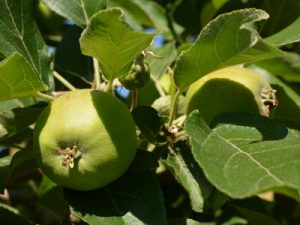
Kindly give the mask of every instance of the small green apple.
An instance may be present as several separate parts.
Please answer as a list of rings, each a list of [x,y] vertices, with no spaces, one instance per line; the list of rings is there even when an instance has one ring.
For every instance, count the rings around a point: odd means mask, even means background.
[[[141,88],[145,86],[150,80],[150,68],[148,64],[144,62],[144,57],[146,57],[142,54],[139,56],[138,56],[131,68],[128,74],[124,76],[119,78],[120,83],[127,89],[132,90]]]

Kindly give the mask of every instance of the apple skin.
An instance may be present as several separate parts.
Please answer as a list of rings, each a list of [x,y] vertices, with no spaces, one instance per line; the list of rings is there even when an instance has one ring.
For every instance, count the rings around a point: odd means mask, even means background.
[[[135,125],[131,114],[125,105],[113,95],[101,91],[85,89],[70,92],[56,99],[43,110],[36,123],[34,130],[34,150],[35,156],[40,167],[44,174],[56,183],[62,186],[77,190],[83,191],[96,189],[104,186],[119,178],[127,169],[133,160],[136,152],[137,139]],[[76,148],[76,154],[68,154]]]
[[[248,69],[236,66],[218,70],[204,76],[190,86],[186,94],[187,108],[187,115],[194,110],[199,110],[205,121],[209,124],[216,115],[228,112],[248,112],[257,113],[265,116],[269,116],[271,107],[272,108],[278,104],[275,95],[275,90],[273,90],[265,78],[258,74]]]

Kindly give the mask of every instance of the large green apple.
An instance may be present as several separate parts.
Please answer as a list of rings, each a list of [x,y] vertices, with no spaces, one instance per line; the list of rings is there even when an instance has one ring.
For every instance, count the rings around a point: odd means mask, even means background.
[[[36,123],[34,130],[34,150],[37,161],[45,175],[58,184],[72,189],[81,190],[90,190],[102,187],[110,183],[118,178],[124,173],[131,163],[135,155],[137,138],[134,122],[130,112],[124,104],[111,94],[95,90],[84,89],[73,91],[60,97],[52,102],[41,114]]]
[[[194,110],[199,110],[206,122],[210,123],[216,115],[228,112],[249,112],[258,113],[265,116],[269,116],[271,109],[277,105],[277,101],[275,95],[275,90],[273,90],[265,78],[259,74],[247,69],[237,66],[233,66],[218,70],[204,76],[190,86],[186,94],[187,106],[187,112],[188,114]]]

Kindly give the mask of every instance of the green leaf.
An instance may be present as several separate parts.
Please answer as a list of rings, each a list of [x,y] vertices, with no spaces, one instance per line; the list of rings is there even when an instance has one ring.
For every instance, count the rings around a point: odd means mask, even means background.
[[[94,71],[93,70],[93,62],[91,58],[86,56],[81,53],[80,46],[78,41],[81,35],[82,29],[74,25],[67,30],[64,34],[63,38],[57,48],[55,54],[55,69],[61,73],[59,74],[63,74],[66,79],[74,85],[79,88],[86,88],[90,87],[92,83]],[[87,85],[83,87],[83,83]],[[80,84],[79,81],[83,81]]]
[[[89,55],[98,59],[101,69],[106,78],[112,80],[112,79],[126,75],[129,71],[135,58],[152,42],[153,35],[143,33],[134,31],[121,20],[122,12],[120,9],[112,8],[107,10],[103,10],[93,16],[92,17],[87,27],[82,34],[80,39],[80,43],[83,54]]]
[[[0,139],[2,145],[7,147],[8,148],[12,147],[13,148],[20,145],[24,140],[31,140],[33,135],[33,129],[29,127],[23,129],[16,133],[12,135],[4,136],[4,137]]]
[[[115,0],[111,0],[109,1],[108,2],[108,8],[119,7],[124,11],[124,16],[126,21],[129,25],[135,29],[140,30],[144,29],[143,28],[142,24],[143,25],[150,27],[154,26],[153,22],[146,11],[138,4],[138,1],[132,0],[123,1]]]
[[[154,153],[144,150],[138,149],[136,153],[135,157],[133,161],[128,169],[128,171],[135,172],[144,172],[155,171],[158,166],[157,158]]]
[[[168,158],[164,161],[169,168],[174,174],[180,184],[182,185],[189,195],[190,200],[192,208],[195,212],[202,212],[204,204],[204,199],[208,197],[212,191],[212,187],[206,179],[202,171],[198,166],[193,157],[185,142],[178,142],[174,147],[174,153],[168,154]]]
[[[166,44],[161,47],[150,46],[147,50],[152,51],[155,55],[163,57],[164,58],[156,58],[150,55],[146,57],[145,62],[150,66],[150,70],[151,76],[155,80],[159,79],[166,71],[168,66],[170,66],[173,61],[175,60],[176,56],[176,50],[174,41]]]
[[[65,17],[73,20],[75,24],[76,24],[81,27],[85,27],[87,24],[90,17],[94,14],[100,10],[105,8],[106,4],[106,0],[67,0],[69,1],[61,0],[43,0],[48,6],[50,8],[57,13]]]
[[[169,225],[216,225],[216,223],[212,222],[199,222],[192,219],[181,217],[183,218],[178,218],[170,219],[168,222]]]
[[[48,210],[51,214],[54,217],[61,223],[64,221],[69,212],[69,207],[64,198],[63,192],[63,188],[58,186],[50,180],[45,176],[43,176],[42,181],[39,187],[38,192],[38,203],[40,204]]]
[[[145,85],[145,86],[139,89],[138,94],[138,104],[141,105],[151,105],[160,95],[157,89],[156,85],[152,79]]]
[[[243,218],[235,216],[232,217],[226,221],[227,222],[222,221],[222,225],[247,225],[249,224],[247,220]]]
[[[146,106],[142,106],[135,108],[132,113],[135,122],[138,127],[143,135],[150,142],[155,143],[165,141],[162,139],[163,137],[160,133],[161,128],[163,124],[163,123],[162,119],[158,116],[158,112],[154,109],[150,107]]]
[[[259,3],[258,8],[260,8],[266,10],[270,16],[270,18],[266,23],[263,30],[263,34],[268,36],[272,35],[277,32],[278,32],[288,26],[299,17],[299,12],[300,8],[299,1],[297,0],[277,0],[275,5],[272,0],[263,0],[258,2]]]
[[[156,109],[158,112],[160,116],[168,117],[170,110],[171,101],[171,97],[170,95],[166,95],[161,97],[160,97],[155,100],[152,105],[152,107]],[[177,101],[175,116],[178,117],[184,115],[186,112],[186,100],[184,96],[182,95],[180,95]]]
[[[9,173],[6,180],[7,180],[7,187],[11,187],[12,186],[16,183],[22,181],[22,177],[26,177],[26,174],[30,174],[33,171],[38,169],[38,167],[32,151],[29,149],[24,149],[15,153],[12,158],[10,165]]]
[[[277,120],[287,126],[296,129],[300,130],[300,96],[292,89],[286,84],[281,81],[280,79],[276,78],[272,78],[273,82],[271,83],[273,88],[277,91],[276,93],[276,97],[278,100],[278,106],[276,107],[272,116],[273,119]]]
[[[14,53],[14,54],[4,60],[0,62],[0,101],[5,100],[23,97],[36,96],[37,92],[45,90],[45,86],[41,82],[40,80],[34,72],[31,67],[22,56],[18,53]]]
[[[281,122],[286,126],[291,127],[295,129],[300,129],[300,97],[291,87],[275,76],[271,73],[277,73],[275,68],[281,67],[277,64],[278,65],[274,64],[274,68],[269,71],[258,68],[254,68],[266,78],[270,84],[271,84],[272,88],[276,90],[276,97],[278,101],[278,105],[272,112],[272,118]],[[257,65],[261,65],[259,62]]]
[[[262,10],[256,9],[243,9],[220,15],[209,23],[201,32],[197,39],[190,49],[180,55],[176,62],[174,73],[175,82],[181,91],[183,91],[191,84],[206,74],[215,70],[232,65],[253,62],[269,58],[281,56],[282,52],[278,49],[267,44],[262,40],[257,32],[254,28],[254,23],[268,18],[268,14]]]
[[[9,167],[11,166],[9,166],[11,161],[11,157],[9,156],[4,156],[6,157],[1,157],[0,160],[0,194],[3,194],[4,192],[4,190],[6,186],[6,180],[8,176],[9,172]]]
[[[32,68],[34,72],[38,75],[49,88],[52,89],[54,85],[52,74],[50,67],[50,55],[47,47],[42,38],[33,18],[33,5],[32,0],[0,0],[0,48],[0,52],[6,57],[8,57],[14,53],[17,52],[24,57],[27,62]]]
[[[123,225],[127,224],[142,225],[146,224],[153,225],[167,225],[166,217],[160,188],[155,176],[150,173],[136,173],[131,176],[123,176],[124,181],[122,179],[107,187],[93,191],[87,192],[81,192],[69,190],[65,190],[65,197],[75,214],[84,221],[91,225],[106,224]]]
[[[134,0],[121,1],[119,0],[110,0],[107,7],[119,7],[123,9],[125,14],[126,21],[133,27],[137,29],[143,29],[143,26],[155,28],[159,31],[164,32],[170,32],[166,15],[166,10],[159,4],[154,1]],[[179,26],[176,24],[173,25],[179,30]]]
[[[0,218],[1,224],[6,225],[21,225],[19,224],[26,225],[30,225],[32,224],[15,211],[17,210],[12,210],[12,207],[7,207],[4,205],[0,203]]]
[[[290,132],[281,125],[276,123],[271,120],[256,115],[238,114],[230,114],[226,117],[224,122],[220,123],[212,130],[206,125],[198,112],[194,112],[187,118],[186,125],[186,131],[191,139],[192,151],[197,162],[201,166],[209,181],[220,190],[231,197],[236,198],[243,198],[258,194],[258,193],[280,187],[288,187],[300,191],[300,181],[298,177],[300,153],[299,150],[300,137]]]
[[[36,103],[37,102],[34,98],[28,97],[29,98],[14,99],[10,100],[2,101],[0,105],[0,114],[6,111],[9,111],[15,108],[21,108],[23,107],[32,105]]]
[[[289,44],[300,41],[300,17],[294,21],[294,22],[287,27],[280,31],[265,39],[266,42],[271,45],[278,46],[282,46],[288,44]]]
[[[268,212],[265,205],[263,203],[259,198],[250,198],[248,199],[230,202],[228,205],[234,208],[245,218],[252,224],[259,225],[280,225],[280,223],[273,218]]]
[[[25,108],[17,108],[11,111],[3,112],[5,113],[0,114],[0,140],[2,141],[7,138],[12,136],[24,130],[29,126],[35,122],[40,113],[42,109],[43,108],[35,107],[27,107]]]
[[[207,3],[203,8],[201,14],[201,22],[202,26],[204,26],[212,20],[218,11],[219,10],[223,7],[222,6],[226,4],[229,0],[214,0],[207,2]]]
[[[296,53],[290,52],[286,52],[284,56],[272,59],[265,60],[255,63],[255,65],[257,65],[262,68],[267,70],[271,73],[284,79],[285,81],[296,82],[300,83],[300,55]]]

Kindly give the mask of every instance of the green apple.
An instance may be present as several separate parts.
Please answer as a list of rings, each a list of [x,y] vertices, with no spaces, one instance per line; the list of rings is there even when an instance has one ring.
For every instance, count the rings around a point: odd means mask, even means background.
[[[260,114],[266,116],[270,116],[270,110],[277,105],[277,102],[275,92],[265,78],[259,74],[247,69],[237,66],[233,66],[218,70],[204,76],[190,86],[186,94],[187,104],[187,112],[188,114],[194,110],[199,110],[206,122],[209,124],[216,115],[228,112],[251,112]]]
[[[87,89],[83,89],[70,92],[58,98],[46,107],[39,117],[35,125],[34,132],[34,150],[35,156],[40,167],[44,174],[59,185],[78,190],[90,190],[102,187],[112,182],[121,176],[127,169],[133,160],[136,152],[137,139],[135,125],[131,114],[126,106],[114,96],[111,94],[100,91]]]

